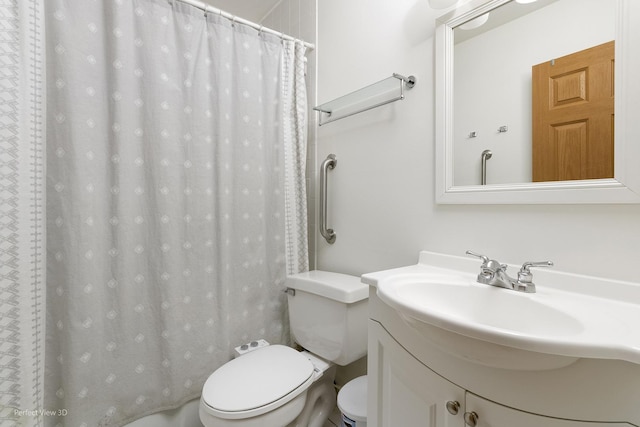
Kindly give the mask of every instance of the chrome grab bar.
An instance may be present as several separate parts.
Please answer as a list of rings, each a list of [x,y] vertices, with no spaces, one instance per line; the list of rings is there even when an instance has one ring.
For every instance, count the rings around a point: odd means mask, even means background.
[[[492,153],[491,151],[487,149],[482,152],[481,159],[481,185],[486,185],[486,161],[492,157]]]
[[[320,172],[320,213],[319,224],[321,234],[329,244],[333,244],[336,239],[336,234],[334,230],[330,228],[327,228],[327,169],[334,169],[337,164],[337,160],[335,154],[329,154],[327,158],[322,162]]]

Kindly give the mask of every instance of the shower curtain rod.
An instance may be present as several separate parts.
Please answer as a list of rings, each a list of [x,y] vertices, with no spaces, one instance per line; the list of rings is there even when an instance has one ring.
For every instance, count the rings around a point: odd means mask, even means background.
[[[208,13],[218,14],[232,20],[232,21],[247,25],[260,31],[276,35],[286,40],[299,40],[290,36],[263,26],[261,25],[236,16],[209,5],[201,1],[195,0],[176,0],[200,9]],[[315,45],[301,40],[306,47],[311,50],[315,49]]]

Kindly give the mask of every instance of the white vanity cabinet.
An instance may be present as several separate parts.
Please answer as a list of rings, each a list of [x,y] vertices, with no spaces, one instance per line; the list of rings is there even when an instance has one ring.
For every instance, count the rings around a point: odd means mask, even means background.
[[[410,426],[443,427],[461,426],[462,407],[456,416],[451,414],[446,409],[447,402],[463,404],[465,396],[465,391],[429,369],[416,359],[393,339],[376,321],[370,321],[369,331],[368,378],[369,396],[367,426]]]
[[[465,407],[466,411],[473,412],[478,416],[476,427],[582,427],[632,427],[632,424],[612,422],[607,423],[597,422],[578,421],[552,418],[521,411],[497,404],[467,392],[465,398]]]
[[[369,378],[368,425],[375,427],[407,426],[550,427],[640,427],[640,329],[636,327],[640,314],[640,283],[623,282],[547,270],[536,272],[536,292],[529,293],[477,283],[477,260],[423,251],[417,264],[363,275],[361,280],[369,286],[368,374]]]
[[[401,346],[377,321],[369,320],[369,362],[368,379],[369,383],[368,426],[375,427],[399,426],[424,427],[564,427],[632,427],[632,424],[620,422],[598,422],[578,421],[548,417],[518,410],[498,404],[469,392],[439,375],[413,356]]]

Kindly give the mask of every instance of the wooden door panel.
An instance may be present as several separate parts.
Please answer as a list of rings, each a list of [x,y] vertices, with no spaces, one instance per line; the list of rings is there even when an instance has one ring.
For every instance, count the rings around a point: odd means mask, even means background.
[[[582,102],[587,102],[587,97],[586,93],[587,85],[587,73],[585,69],[572,71],[564,75],[552,76],[550,87],[552,91],[550,96],[552,108],[554,108]]]
[[[551,127],[553,134],[551,137],[552,145],[557,146],[557,151],[556,155],[557,159],[557,167],[558,180],[570,180],[581,179],[585,174],[587,166],[585,153],[587,142],[587,131],[588,123],[584,121],[555,125]]]
[[[614,131],[613,127],[614,105],[614,41],[537,65],[532,68],[533,94],[532,176],[534,182],[564,180],[613,178]]]

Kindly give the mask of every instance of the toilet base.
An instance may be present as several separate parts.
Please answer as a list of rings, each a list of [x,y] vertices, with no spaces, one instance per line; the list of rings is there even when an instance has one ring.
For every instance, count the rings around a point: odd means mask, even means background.
[[[322,427],[333,411],[336,406],[337,398],[334,383],[336,371],[336,366],[332,364],[324,373],[322,377],[312,384],[307,392],[307,397],[305,405],[299,416],[291,423],[285,427]]]
[[[205,427],[257,427],[287,425],[293,420],[295,420],[298,415],[305,407],[307,393],[301,393],[300,395],[284,405],[270,412],[254,417],[249,418],[231,419],[218,418],[206,411],[202,406],[207,404],[201,401],[199,409],[200,420]]]

